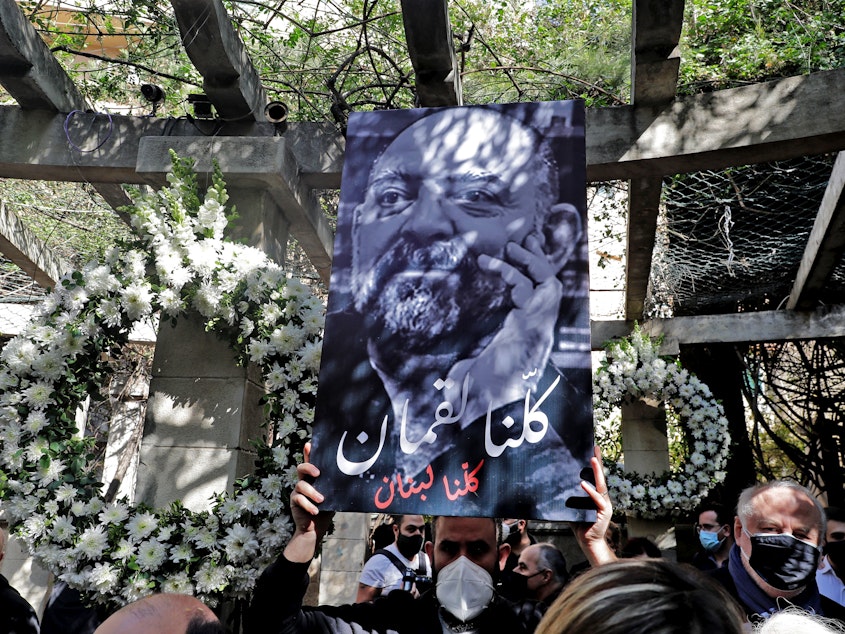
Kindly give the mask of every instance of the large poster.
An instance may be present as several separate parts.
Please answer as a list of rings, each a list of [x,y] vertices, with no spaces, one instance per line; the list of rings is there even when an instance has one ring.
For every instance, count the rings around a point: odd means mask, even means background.
[[[579,483],[592,451],[589,289],[586,248],[584,104],[572,101],[355,113],[350,117],[311,456],[322,473],[317,486],[327,497],[323,507],[334,510],[566,520],[591,520]]]

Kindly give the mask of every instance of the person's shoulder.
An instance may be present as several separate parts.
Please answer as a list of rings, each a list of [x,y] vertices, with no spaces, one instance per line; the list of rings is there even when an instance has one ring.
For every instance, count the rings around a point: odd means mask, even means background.
[[[723,566],[702,571],[708,576],[724,587],[731,595],[736,596],[737,591],[735,582],[731,574],[728,566]]]
[[[821,608],[825,617],[836,619],[840,621],[845,626],[845,607],[837,602],[823,595],[820,595]]]

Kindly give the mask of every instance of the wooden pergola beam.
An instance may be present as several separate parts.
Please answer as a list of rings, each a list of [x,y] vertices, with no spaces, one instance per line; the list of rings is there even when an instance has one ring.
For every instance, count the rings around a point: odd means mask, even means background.
[[[635,108],[657,110],[664,107],[674,99],[680,63],[679,44],[684,12],[684,0],[635,0],[633,7],[632,50],[632,103]],[[662,177],[648,176],[629,180],[626,253],[625,314],[628,319],[640,319],[643,315],[645,300],[648,294],[652,260],[662,188]]]
[[[242,41],[234,29],[232,22],[221,0],[171,0],[181,35],[182,44],[193,64],[203,77],[203,89],[221,118],[231,120],[251,118],[257,121],[265,120],[264,109],[267,103],[267,97],[258,74],[249,57]]]
[[[788,309],[808,309],[815,305],[819,294],[823,289],[845,252],[845,153],[840,152],[837,157],[812,230],[799,267],[798,273],[786,305]]]
[[[837,337],[845,337],[845,305],[836,305],[809,311],[778,310],[648,320],[640,324],[641,330],[654,337],[660,336],[664,338],[662,350],[665,354],[677,354],[680,345],[715,343],[769,342]],[[628,320],[591,321],[592,348],[600,351],[605,343],[613,338],[627,336],[632,332],[635,322]]]
[[[460,75],[455,54],[452,31],[448,14],[448,0],[401,0],[403,21],[409,55],[415,72],[415,83],[420,107],[453,106],[462,104],[462,92]]]
[[[792,77],[753,85],[676,98],[671,104],[656,112],[629,106],[593,109],[587,111],[587,177],[591,182],[647,176],[668,175],[812,155],[845,149],[845,110],[840,103],[842,88],[845,83],[845,70],[833,70]]]

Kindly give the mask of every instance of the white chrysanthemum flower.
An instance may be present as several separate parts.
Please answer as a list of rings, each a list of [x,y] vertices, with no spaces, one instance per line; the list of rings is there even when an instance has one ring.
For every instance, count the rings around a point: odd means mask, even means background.
[[[298,353],[301,362],[306,370],[315,373],[319,371],[321,359],[322,345],[322,341],[313,340],[305,342],[305,343]]]
[[[241,508],[253,514],[258,513],[264,508],[264,499],[256,490],[249,489],[240,493],[237,498],[237,502]]]
[[[142,575],[138,574],[131,578],[129,582],[124,588],[121,594],[125,600],[129,603],[136,601],[152,594],[154,587],[154,582]]]
[[[159,301],[164,313],[169,316],[178,316],[181,312],[185,310],[186,306],[179,293],[172,289],[167,288],[159,293]]]
[[[99,558],[103,553],[108,544],[108,536],[102,526],[97,526],[86,529],[82,532],[76,547],[76,551],[90,558]]]
[[[227,586],[231,568],[224,566],[220,566],[211,562],[205,562],[196,575],[196,591],[202,593],[214,593],[222,591]]]
[[[152,311],[153,292],[149,284],[145,282],[134,282],[121,291],[121,304],[127,315],[131,320],[136,321],[149,315]]]
[[[127,532],[130,538],[137,541],[143,540],[154,532],[158,526],[157,518],[153,514],[146,512],[141,512],[132,517],[126,525]]]
[[[53,540],[62,543],[67,543],[71,541],[77,532],[76,528],[71,517],[65,516],[55,517],[51,531],[51,533]]]
[[[252,362],[261,363],[267,355],[272,352],[272,346],[268,340],[253,340],[249,345],[247,351]]]
[[[167,555],[167,546],[156,539],[151,539],[141,543],[138,548],[136,561],[142,570],[151,571],[157,570],[165,560]]]
[[[24,398],[31,408],[38,410],[42,410],[55,402],[53,396],[53,389],[50,383],[43,381],[38,381],[27,387],[23,392]]]
[[[135,544],[126,539],[122,539],[117,544],[113,552],[113,559],[120,561],[128,561],[135,553]]]
[[[194,555],[193,550],[189,543],[185,542],[185,543],[178,544],[171,549],[170,556],[170,560],[174,563],[189,562]]]
[[[277,391],[283,388],[287,385],[287,375],[284,369],[276,362],[274,362],[269,371],[265,376],[265,380],[268,390],[273,391]]]
[[[36,514],[30,516],[23,522],[22,529],[23,534],[30,540],[35,540],[46,532],[47,532],[47,523],[45,515]]]
[[[60,476],[66,468],[63,462],[58,459],[54,458],[46,464],[40,461],[36,473],[39,478],[39,486],[46,486],[58,480]]]
[[[242,510],[236,500],[229,498],[222,502],[218,508],[218,515],[222,518],[224,522],[229,523],[240,517]]]
[[[22,374],[30,368],[38,352],[36,345],[28,339],[19,336],[11,340],[5,345],[0,353],[0,359],[9,367],[7,368],[16,374]]]
[[[76,488],[69,484],[66,483],[61,485],[56,489],[55,498],[58,502],[72,502],[76,496],[77,492]]]
[[[120,577],[119,571],[113,566],[107,563],[97,563],[92,568],[89,575],[89,582],[100,594],[109,594],[118,584]]]
[[[37,434],[46,426],[47,422],[46,414],[42,411],[33,411],[28,415],[23,427],[29,434]]]
[[[161,585],[162,592],[167,593],[194,595],[195,588],[189,576],[183,572],[179,572],[165,578]]]
[[[64,360],[59,354],[54,351],[40,353],[33,362],[32,367],[35,374],[48,381],[54,381],[64,374],[65,368]]]
[[[278,445],[273,447],[271,451],[273,460],[277,467],[282,467],[287,465],[289,457],[289,452],[288,448],[282,445]]]
[[[207,239],[194,243],[188,247],[188,257],[194,270],[202,277],[206,278],[210,277],[213,273],[217,264],[220,247],[221,246],[219,241]]]
[[[259,544],[253,529],[238,523],[227,529],[226,535],[223,537],[222,544],[230,561],[237,562],[245,560],[258,553]]]
[[[205,528],[198,531],[197,535],[193,538],[193,542],[199,547],[204,549],[211,550],[216,549],[218,545],[218,541],[216,531],[213,532]]]
[[[112,299],[106,299],[100,302],[96,310],[97,313],[101,318],[106,326],[112,327],[116,327],[120,325],[122,318],[122,314],[120,304],[116,299],[110,298]]]
[[[219,289],[214,285],[204,282],[199,288],[193,300],[193,305],[198,311],[202,315],[206,317],[212,317],[216,315],[220,308],[220,303],[222,298]]]
[[[125,504],[116,502],[106,506],[99,515],[98,519],[103,524],[119,524],[126,520],[129,515],[129,510]]]

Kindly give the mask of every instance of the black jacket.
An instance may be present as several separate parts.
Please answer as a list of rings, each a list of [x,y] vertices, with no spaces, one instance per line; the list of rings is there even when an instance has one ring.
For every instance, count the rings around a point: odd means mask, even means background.
[[[282,556],[265,570],[257,583],[245,624],[244,634],[441,634],[442,628],[438,615],[438,606],[433,589],[416,600],[407,592],[395,591],[370,603],[349,604],[340,606],[321,606],[317,608],[303,608],[302,602],[308,583],[307,564],[292,563]],[[479,618],[479,634],[485,634],[525,634],[524,629],[511,604],[502,599],[496,598]]]
[[[0,574],[0,634],[39,634],[40,627],[36,613],[30,605],[19,593],[16,589],[12,587],[4,576]]]

